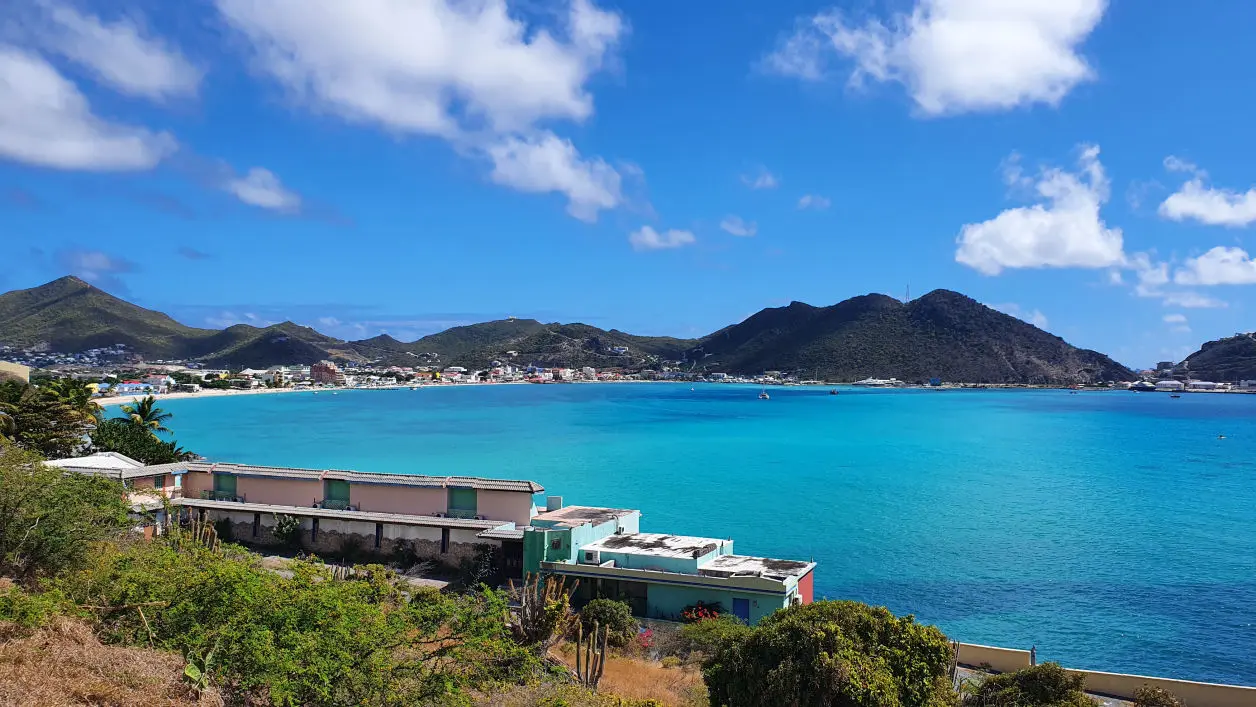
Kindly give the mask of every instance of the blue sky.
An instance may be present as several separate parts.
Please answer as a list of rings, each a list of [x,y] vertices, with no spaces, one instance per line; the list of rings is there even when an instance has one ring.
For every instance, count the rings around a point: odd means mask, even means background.
[[[19,0],[0,31],[0,290],[27,287],[70,273],[198,327],[295,320],[348,339],[388,332],[407,340],[451,325],[510,315],[585,322],[645,334],[700,335],[791,299],[823,306],[865,292],[918,295],[935,288],[955,289],[1134,366],[1183,357],[1204,341],[1250,329],[1256,247],[1247,244],[1256,216],[1256,142],[1252,139],[1255,4],[1242,0],[1184,3],[1165,0],[878,0],[833,4],[809,2],[540,3],[529,0],[205,0],[201,2]]]

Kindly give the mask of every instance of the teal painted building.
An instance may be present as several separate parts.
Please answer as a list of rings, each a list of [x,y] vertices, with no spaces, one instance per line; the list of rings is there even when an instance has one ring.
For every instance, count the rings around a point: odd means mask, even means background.
[[[684,610],[697,604],[718,605],[724,613],[731,613],[751,625],[784,606],[813,602],[813,576],[815,563],[734,555],[733,540],[639,532],[640,511],[635,510],[572,506],[550,510],[532,518],[530,527],[524,529],[524,572],[560,576],[579,581],[573,599],[578,606],[594,598],[604,597],[628,602],[636,616],[679,621]]]

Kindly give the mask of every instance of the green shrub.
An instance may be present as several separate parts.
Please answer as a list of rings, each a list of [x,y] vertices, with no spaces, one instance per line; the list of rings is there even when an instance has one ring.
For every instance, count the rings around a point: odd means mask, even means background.
[[[673,655],[662,657],[661,663],[662,667],[670,669],[681,667],[682,663],[680,658]]]
[[[952,647],[938,628],[916,624],[912,616],[896,617],[887,610],[849,601],[823,601],[776,611],[740,639],[726,642],[704,663],[703,672],[712,704],[728,707],[747,707],[765,705],[791,705],[797,707],[938,707],[955,703],[948,675]]]
[[[284,546],[290,550],[295,551],[300,550],[303,545],[303,532],[300,519],[294,516],[282,514],[276,514],[272,532],[275,538]]]
[[[28,593],[15,586],[5,589],[0,589],[0,622],[12,622],[23,628],[32,629],[46,625],[52,617],[60,615],[78,614],[77,608],[58,591],[52,591],[40,593]]]
[[[364,566],[352,579],[336,580],[324,565],[292,560],[288,577],[263,569],[257,556],[229,548],[216,552],[191,543],[177,547],[160,540],[104,549],[89,568],[63,576],[55,583],[70,599],[85,605],[120,607],[100,614],[96,628],[106,642],[148,645],[150,634],[155,648],[181,653],[198,669],[208,673],[210,683],[236,694],[265,695],[265,703],[278,706],[391,705],[463,703],[468,690],[509,682],[523,682],[539,675],[540,661],[511,640],[502,618],[508,610],[504,596],[494,592],[455,596],[429,592],[403,593],[392,573],[379,566]],[[145,616],[127,607],[145,606]]]
[[[1134,696],[1134,707],[1186,707],[1185,702],[1166,689],[1149,685],[1144,685],[1136,690]]]
[[[630,606],[623,602],[602,598],[591,600],[580,610],[580,622],[586,635],[593,630],[594,623],[601,627],[606,627],[611,631],[607,641],[612,645],[619,647],[625,646],[637,636],[640,624],[632,615]]]
[[[1057,664],[1048,662],[1013,672],[990,676],[985,679],[965,696],[964,703],[967,707],[1096,707],[1097,702],[1084,694],[1084,678],[1081,674],[1070,673]]]
[[[744,640],[751,632],[751,628],[732,615],[723,615],[716,618],[707,619],[683,625],[669,647],[667,651],[683,657],[698,653],[709,656],[715,654],[721,647]]]
[[[125,491],[119,482],[107,478],[65,473],[59,469],[44,465],[40,456],[0,442],[0,574],[26,581],[83,566],[94,550],[94,545],[105,539],[118,536],[128,528],[128,505],[124,502]]]

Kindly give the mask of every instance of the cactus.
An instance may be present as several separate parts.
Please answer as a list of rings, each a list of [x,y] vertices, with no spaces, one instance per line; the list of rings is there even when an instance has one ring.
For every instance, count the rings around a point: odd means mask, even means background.
[[[510,596],[517,601],[520,607],[508,617],[508,623],[515,640],[523,645],[531,647],[540,655],[544,655],[557,639],[567,634],[576,618],[570,607],[570,595],[576,585],[568,588],[563,578],[555,577],[542,578],[538,575],[528,575],[520,588],[510,583]]]
[[[582,624],[577,623],[576,656],[576,672],[579,683],[587,689],[595,691],[604,672],[607,653],[607,644],[610,632],[608,627],[600,627],[595,620],[591,632],[586,636]]]

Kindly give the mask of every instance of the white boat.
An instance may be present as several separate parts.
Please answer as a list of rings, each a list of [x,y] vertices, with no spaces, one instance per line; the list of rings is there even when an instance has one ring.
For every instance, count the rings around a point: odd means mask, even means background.
[[[758,397],[761,400],[766,400],[771,399],[765,388],[761,392]]]
[[[868,378],[853,383],[850,385],[862,387],[889,387],[901,385],[901,383],[895,378],[884,379],[874,378]]]

